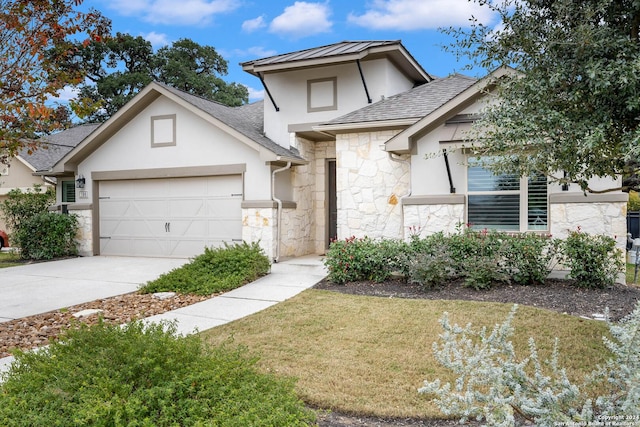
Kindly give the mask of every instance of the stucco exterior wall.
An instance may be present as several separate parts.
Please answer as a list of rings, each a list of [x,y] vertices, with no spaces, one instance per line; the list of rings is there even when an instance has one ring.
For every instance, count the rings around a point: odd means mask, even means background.
[[[235,164],[246,164],[246,171],[244,175],[244,200],[270,200],[270,169],[260,157],[258,151],[233,138],[220,129],[166,98],[160,97],[115,134],[78,166],[78,173],[85,176],[88,201],[92,199],[91,171],[100,171],[150,169]],[[174,146],[151,147],[151,117],[176,114],[176,142]]]
[[[401,236],[403,227],[402,223],[401,198],[409,193],[409,173],[408,156],[402,156],[400,161],[393,161],[387,152],[380,149],[380,145],[399,132],[390,130],[367,133],[357,133],[338,135],[336,142],[337,172],[338,225],[338,238],[343,239],[352,236],[361,237],[368,236],[374,238],[397,238]]]
[[[265,99],[264,118],[264,129],[267,136],[278,144],[288,148],[290,143],[289,125],[297,124],[325,122],[368,105],[366,94],[358,68],[355,62],[343,65],[337,65],[269,74],[264,75],[265,82],[279,108],[277,112],[269,99]],[[407,90],[413,86],[413,82],[400,73],[392,63],[385,59],[363,61],[361,65],[369,93],[373,102]],[[307,111],[307,82],[311,80],[336,77],[337,91],[336,109],[324,111]]]

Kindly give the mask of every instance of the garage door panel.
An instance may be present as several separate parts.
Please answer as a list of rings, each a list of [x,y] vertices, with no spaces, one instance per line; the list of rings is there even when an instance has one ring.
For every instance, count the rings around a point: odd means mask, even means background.
[[[224,242],[241,241],[242,231],[241,217],[242,179],[240,175],[229,176],[101,182],[99,187],[101,254],[109,255],[156,256],[190,257],[202,253],[205,246],[220,246]]]

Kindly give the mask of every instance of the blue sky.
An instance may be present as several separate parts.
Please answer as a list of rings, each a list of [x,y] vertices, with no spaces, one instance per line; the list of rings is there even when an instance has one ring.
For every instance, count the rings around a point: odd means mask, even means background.
[[[451,40],[437,28],[453,26],[466,26],[472,15],[488,25],[495,19],[485,9],[465,0],[334,0],[312,1],[276,0],[84,0],[82,9],[95,8],[112,20],[113,33],[120,32],[143,37],[151,42],[155,49],[182,38],[189,38],[203,45],[213,46],[229,63],[229,74],[223,77],[226,81],[241,83],[248,87],[252,101],[263,97],[263,89],[258,79],[242,71],[239,63],[278,54],[325,45],[347,40],[402,40],[403,44],[429,73],[438,76],[445,76],[453,72],[461,72],[478,77],[481,71],[463,71],[464,62],[457,62],[454,54],[445,52],[442,47]]]

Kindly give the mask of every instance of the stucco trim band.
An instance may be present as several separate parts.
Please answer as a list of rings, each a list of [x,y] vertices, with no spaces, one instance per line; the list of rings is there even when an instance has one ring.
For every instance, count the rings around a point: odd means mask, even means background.
[[[552,193],[548,195],[550,204],[573,203],[626,203],[628,200],[628,193],[610,193],[596,194],[588,193],[586,196],[582,193]]]
[[[402,199],[402,205],[436,205],[459,204],[465,204],[466,200],[465,195],[461,194],[454,194],[450,195],[433,195],[413,196]]]
[[[228,165],[200,166],[192,167],[165,168],[145,169],[110,171],[95,171],[91,173],[92,181],[134,179],[178,178],[183,177],[194,177],[207,176],[243,174],[246,170],[246,164],[230,164]]]

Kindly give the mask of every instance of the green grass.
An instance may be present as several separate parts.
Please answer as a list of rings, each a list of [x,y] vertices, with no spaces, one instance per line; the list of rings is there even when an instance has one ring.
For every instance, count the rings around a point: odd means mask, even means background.
[[[626,264],[626,283],[629,284],[634,284],[635,267],[637,267],[633,264]],[[640,269],[639,267],[638,274],[635,284],[639,284],[637,283],[640,282]]]
[[[439,321],[444,311],[449,312],[451,321],[460,325],[491,326],[504,320],[513,305],[459,301],[441,301],[394,299],[346,295],[316,290],[309,290],[289,300],[249,317],[201,333],[208,343],[216,345],[232,337],[234,341],[261,355],[258,365],[263,371],[298,378],[297,390],[303,400],[316,407],[354,414],[393,417],[440,418],[441,414],[426,396],[416,393],[425,380],[439,378],[445,381],[453,381],[449,373],[437,363],[432,352],[432,344],[441,332]],[[578,383],[600,363],[604,362],[608,355],[601,338],[609,333],[606,324],[521,305],[514,323],[516,331],[513,341],[517,352],[522,358],[528,354],[527,339],[533,336],[536,340],[542,360],[550,356],[555,336],[560,340],[560,365],[566,367],[570,378]]]
[[[0,252],[0,268],[4,268],[11,267],[19,265],[24,264],[17,252],[11,251],[13,252]]]

